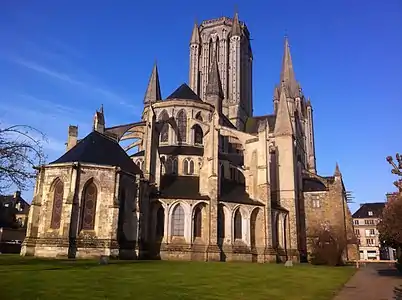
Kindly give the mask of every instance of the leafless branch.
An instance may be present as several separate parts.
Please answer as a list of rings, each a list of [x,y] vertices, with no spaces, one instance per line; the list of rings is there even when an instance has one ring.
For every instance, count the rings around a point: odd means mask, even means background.
[[[46,157],[42,146],[43,142],[47,141],[46,136],[40,131],[28,125],[15,125],[7,127],[2,127],[0,123],[0,193],[6,192],[11,188],[16,188],[20,190],[25,190],[32,184],[33,180],[36,176],[36,172],[33,168],[39,165],[44,164]]]

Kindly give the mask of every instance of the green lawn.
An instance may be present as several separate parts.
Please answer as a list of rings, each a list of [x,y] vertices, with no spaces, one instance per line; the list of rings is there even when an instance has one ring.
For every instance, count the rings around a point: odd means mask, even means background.
[[[316,267],[308,265],[296,265],[291,268],[286,268],[282,265],[273,264],[231,263],[178,262],[166,261],[113,261],[108,265],[99,265],[97,261],[86,261],[48,260],[29,258],[23,258],[11,255],[0,255],[0,299],[9,300],[22,299],[26,300],[47,299],[149,299],[161,300],[166,299],[208,299],[212,300],[231,299],[239,299],[252,300],[256,299],[291,300],[313,299],[318,300],[331,299],[336,291],[351,277],[355,270],[353,267]]]

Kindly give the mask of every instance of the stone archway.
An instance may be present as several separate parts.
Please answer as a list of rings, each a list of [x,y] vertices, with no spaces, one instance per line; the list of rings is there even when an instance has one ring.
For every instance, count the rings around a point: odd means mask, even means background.
[[[263,261],[263,255],[265,247],[265,235],[266,235],[264,223],[264,216],[263,212],[261,208],[258,207],[253,209],[250,218],[250,243],[252,254],[252,261]]]
[[[157,201],[152,204],[151,209],[152,239],[151,238],[152,243],[151,248],[151,257],[158,259],[160,259],[160,252],[161,246],[164,241],[165,233],[166,232],[165,227],[165,220],[166,216],[165,209],[161,202]]]

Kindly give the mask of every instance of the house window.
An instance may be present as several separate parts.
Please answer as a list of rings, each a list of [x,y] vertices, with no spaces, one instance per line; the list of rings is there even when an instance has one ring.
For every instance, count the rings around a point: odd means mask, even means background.
[[[193,175],[194,173],[194,161],[192,159],[188,158],[186,158],[183,162],[183,173],[186,175]]]
[[[368,245],[374,245],[374,239],[366,239],[367,246]]]
[[[172,235],[175,236],[184,236],[184,227],[185,217],[183,207],[182,209],[181,205],[177,205],[174,210],[172,216]]]
[[[164,123],[161,130],[160,135],[160,142],[163,143],[167,143],[169,138],[169,125],[168,123]],[[159,117],[159,120],[162,121],[167,121],[169,118],[169,116],[166,110],[163,110]]]
[[[234,235],[235,239],[242,239],[242,217],[239,209],[238,209],[235,214],[234,221]]]
[[[178,114],[177,113],[177,118],[178,134],[177,139],[178,143],[181,143],[186,142],[187,123],[187,119],[185,110],[180,110]]]
[[[374,225],[374,220],[365,220],[365,225]]]
[[[355,231],[355,235],[358,236],[360,236],[360,232],[359,229],[356,229]]]
[[[370,235],[375,235],[375,229],[370,229],[369,232]]]
[[[318,199],[314,199],[313,198],[312,203],[313,208],[320,208],[320,200]]]
[[[359,220],[354,220],[354,224],[357,225],[359,225]]]
[[[368,211],[368,216],[373,216],[373,212],[372,211]]]
[[[87,184],[87,185],[84,190],[83,197],[84,195],[83,204],[82,218],[81,225],[82,223],[81,228],[83,230],[92,230],[94,229],[95,221],[96,210],[97,194],[97,189],[94,183],[92,181]]]
[[[54,184],[53,199],[53,204],[51,221],[50,228],[54,229],[58,229],[60,226],[62,210],[64,188],[64,186],[63,182],[59,179],[56,179],[55,186]]]
[[[200,126],[199,125],[195,125],[193,128],[194,134],[194,144],[197,145],[202,145],[203,143],[203,132]]]

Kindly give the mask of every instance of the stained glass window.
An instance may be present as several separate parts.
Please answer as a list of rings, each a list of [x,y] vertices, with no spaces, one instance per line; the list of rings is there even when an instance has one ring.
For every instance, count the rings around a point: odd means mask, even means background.
[[[58,229],[60,226],[62,211],[63,201],[63,197],[64,187],[63,183],[60,179],[56,179],[56,181],[54,185],[53,198],[53,204],[51,222],[51,228],[54,229]]]

